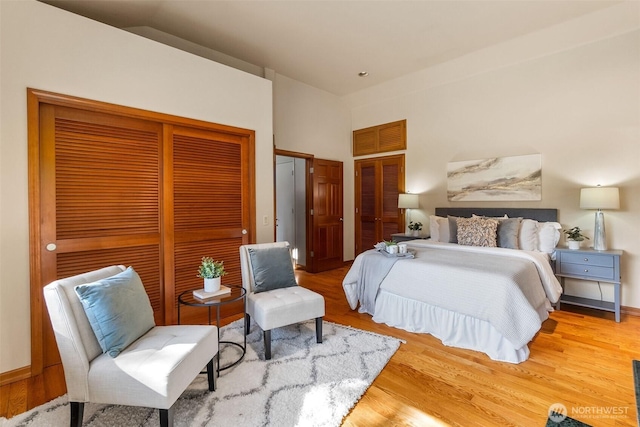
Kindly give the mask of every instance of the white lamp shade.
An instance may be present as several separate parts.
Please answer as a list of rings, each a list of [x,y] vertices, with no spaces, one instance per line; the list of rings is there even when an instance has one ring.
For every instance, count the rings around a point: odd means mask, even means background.
[[[592,188],[585,188],[581,189],[580,200],[580,208],[585,209],[619,209],[619,189],[616,187],[594,187]]]
[[[398,203],[398,209],[415,209],[419,208],[419,199],[418,194],[411,194],[405,193],[407,194],[399,194]]]

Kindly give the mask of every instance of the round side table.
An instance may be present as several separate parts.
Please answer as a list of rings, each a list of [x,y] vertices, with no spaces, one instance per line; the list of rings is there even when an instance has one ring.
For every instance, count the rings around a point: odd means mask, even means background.
[[[198,298],[193,295],[193,290],[188,290],[181,293],[178,298],[178,324],[180,324],[181,318],[181,306],[206,307],[208,310],[208,321],[211,326],[212,322],[212,308],[214,308],[216,316],[215,325],[218,326],[218,337],[219,345],[223,344],[238,347],[241,353],[237,360],[225,366],[220,367],[220,357],[218,357],[217,366],[218,375],[221,370],[228,369],[236,365],[244,358],[246,351],[246,334],[243,334],[244,338],[243,344],[229,341],[220,341],[220,308],[224,305],[239,301],[243,301],[243,319],[245,318],[246,308],[246,290],[241,286],[228,286],[231,290],[230,292],[210,299],[203,300]],[[223,348],[221,346],[218,351],[221,353]]]

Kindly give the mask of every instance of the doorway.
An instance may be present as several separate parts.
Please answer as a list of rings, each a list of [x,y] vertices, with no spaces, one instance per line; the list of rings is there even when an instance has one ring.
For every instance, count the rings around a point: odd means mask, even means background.
[[[336,268],[343,265],[343,162],[321,159],[317,159],[312,155],[275,149],[274,153],[275,211],[275,241],[288,241],[297,267],[313,273]]]
[[[276,222],[276,242],[285,241],[289,242],[296,265],[304,269],[307,264],[306,256],[307,252],[307,203],[306,162],[305,158],[276,154]]]

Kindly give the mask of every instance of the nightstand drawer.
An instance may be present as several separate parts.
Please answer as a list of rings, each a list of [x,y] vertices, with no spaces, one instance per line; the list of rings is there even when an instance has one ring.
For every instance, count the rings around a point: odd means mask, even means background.
[[[588,254],[582,253],[570,253],[562,252],[561,255],[561,261],[564,265],[564,263],[580,264],[585,264],[591,266],[596,266],[607,267],[614,268],[614,257],[609,255]]]
[[[560,274],[593,278],[596,279],[609,280],[614,281],[618,279],[614,277],[615,268],[611,267],[605,267],[594,265],[576,264],[566,263],[564,259],[560,266]]]

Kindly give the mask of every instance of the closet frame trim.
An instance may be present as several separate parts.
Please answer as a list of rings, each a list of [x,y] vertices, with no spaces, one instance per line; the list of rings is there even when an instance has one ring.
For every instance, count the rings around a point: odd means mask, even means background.
[[[40,201],[40,108],[42,104],[68,107],[76,109],[150,121],[168,125],[182,126],[236,135],[248,138],[250,164],[248,169],[249,179],[249,225],[248,236],[249,242],[256,242],[256,220],[255,131],[231,126],[125,106],[27,87],[27,106],[28,178],[29,234],[29,245],[31,348],[30,376],[40,375],[44,369],[43,331],[41,326],[43,319],[43,304],[40,250],[41,233],[40,220],[41,216]]]

